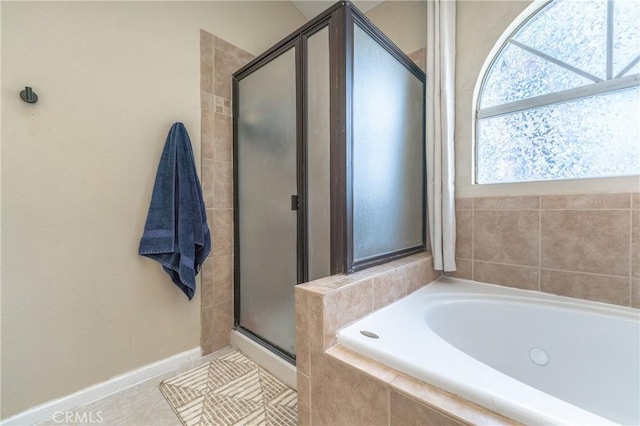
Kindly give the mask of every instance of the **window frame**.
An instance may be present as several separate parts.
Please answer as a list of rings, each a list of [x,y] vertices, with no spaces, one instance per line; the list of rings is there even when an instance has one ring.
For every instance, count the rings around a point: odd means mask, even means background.
[[[639,175],[631,175],[575,178],[568,179],[530,180],[514,182],[496,182],[482,183],[478,182],[478,124],[481,119],[489,118],[551,105],[555,105],[603,94],[640,87],[640,73],[623,75],[640,62],[640,53],[614,77],[612,72],[613,54],[613,19],[612,6],[615,0],[607,0],[607,47],[606,80],[583,71],[515,40],[514,36],[532,19],[555,0],[537,0],[527,7],[518,16],[502,33],[487,56],[480,71],[473,93],[472,110],[473,123],[472,134],[472,168],[471,173],[473,186],[502,185],[515,185],[531,183],[567,181],[573,180],[624,178],[633,178]],[[479,107],[481,100],[490,72],[503,51],[509,44],[513,45],[545,60],[593,81],[594,82],[586,85],[484,108]]]

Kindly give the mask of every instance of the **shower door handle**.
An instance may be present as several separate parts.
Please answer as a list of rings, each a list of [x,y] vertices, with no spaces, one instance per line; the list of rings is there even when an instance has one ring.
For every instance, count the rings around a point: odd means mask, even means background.
[[[299,210],[300,205],[299,200],[299,196],[297,195],[291,195],[291,210]]]

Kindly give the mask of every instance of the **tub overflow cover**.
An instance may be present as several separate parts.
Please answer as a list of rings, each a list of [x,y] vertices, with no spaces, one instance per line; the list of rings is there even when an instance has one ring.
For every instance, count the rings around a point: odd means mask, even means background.
[[[549,361],[549,357],[548,354],[542,349],[537,347],[530,350],[530,358],[532,362],[539,366],[543,366],[547,365]]]
[[[369,331],[363,330],[359,332],[361,333],[361,334],[367,337],[375,339],[378,339],[379,337],[378,335]]]

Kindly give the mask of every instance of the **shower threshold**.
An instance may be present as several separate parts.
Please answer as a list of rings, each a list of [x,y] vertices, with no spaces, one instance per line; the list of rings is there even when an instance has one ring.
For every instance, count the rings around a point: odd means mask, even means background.
[[[231,331],[231,346],[237,349],[253,361],[291,388],[297,389],[296,382],[296,377],[297,371],[293,359],[287,361],[281,356],[268,349],[262,342],[257,342],[255,337],[241,327]]]

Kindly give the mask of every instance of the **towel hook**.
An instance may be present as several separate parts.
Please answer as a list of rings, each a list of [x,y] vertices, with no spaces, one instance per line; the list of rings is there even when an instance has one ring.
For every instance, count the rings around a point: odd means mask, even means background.
[[[28,103],[35,103],[38,101],[38,97],[36,93],[34,92],[33,91],[31,87],[26,86],[25,89],[20,92],[20,96],[22,100]]]

